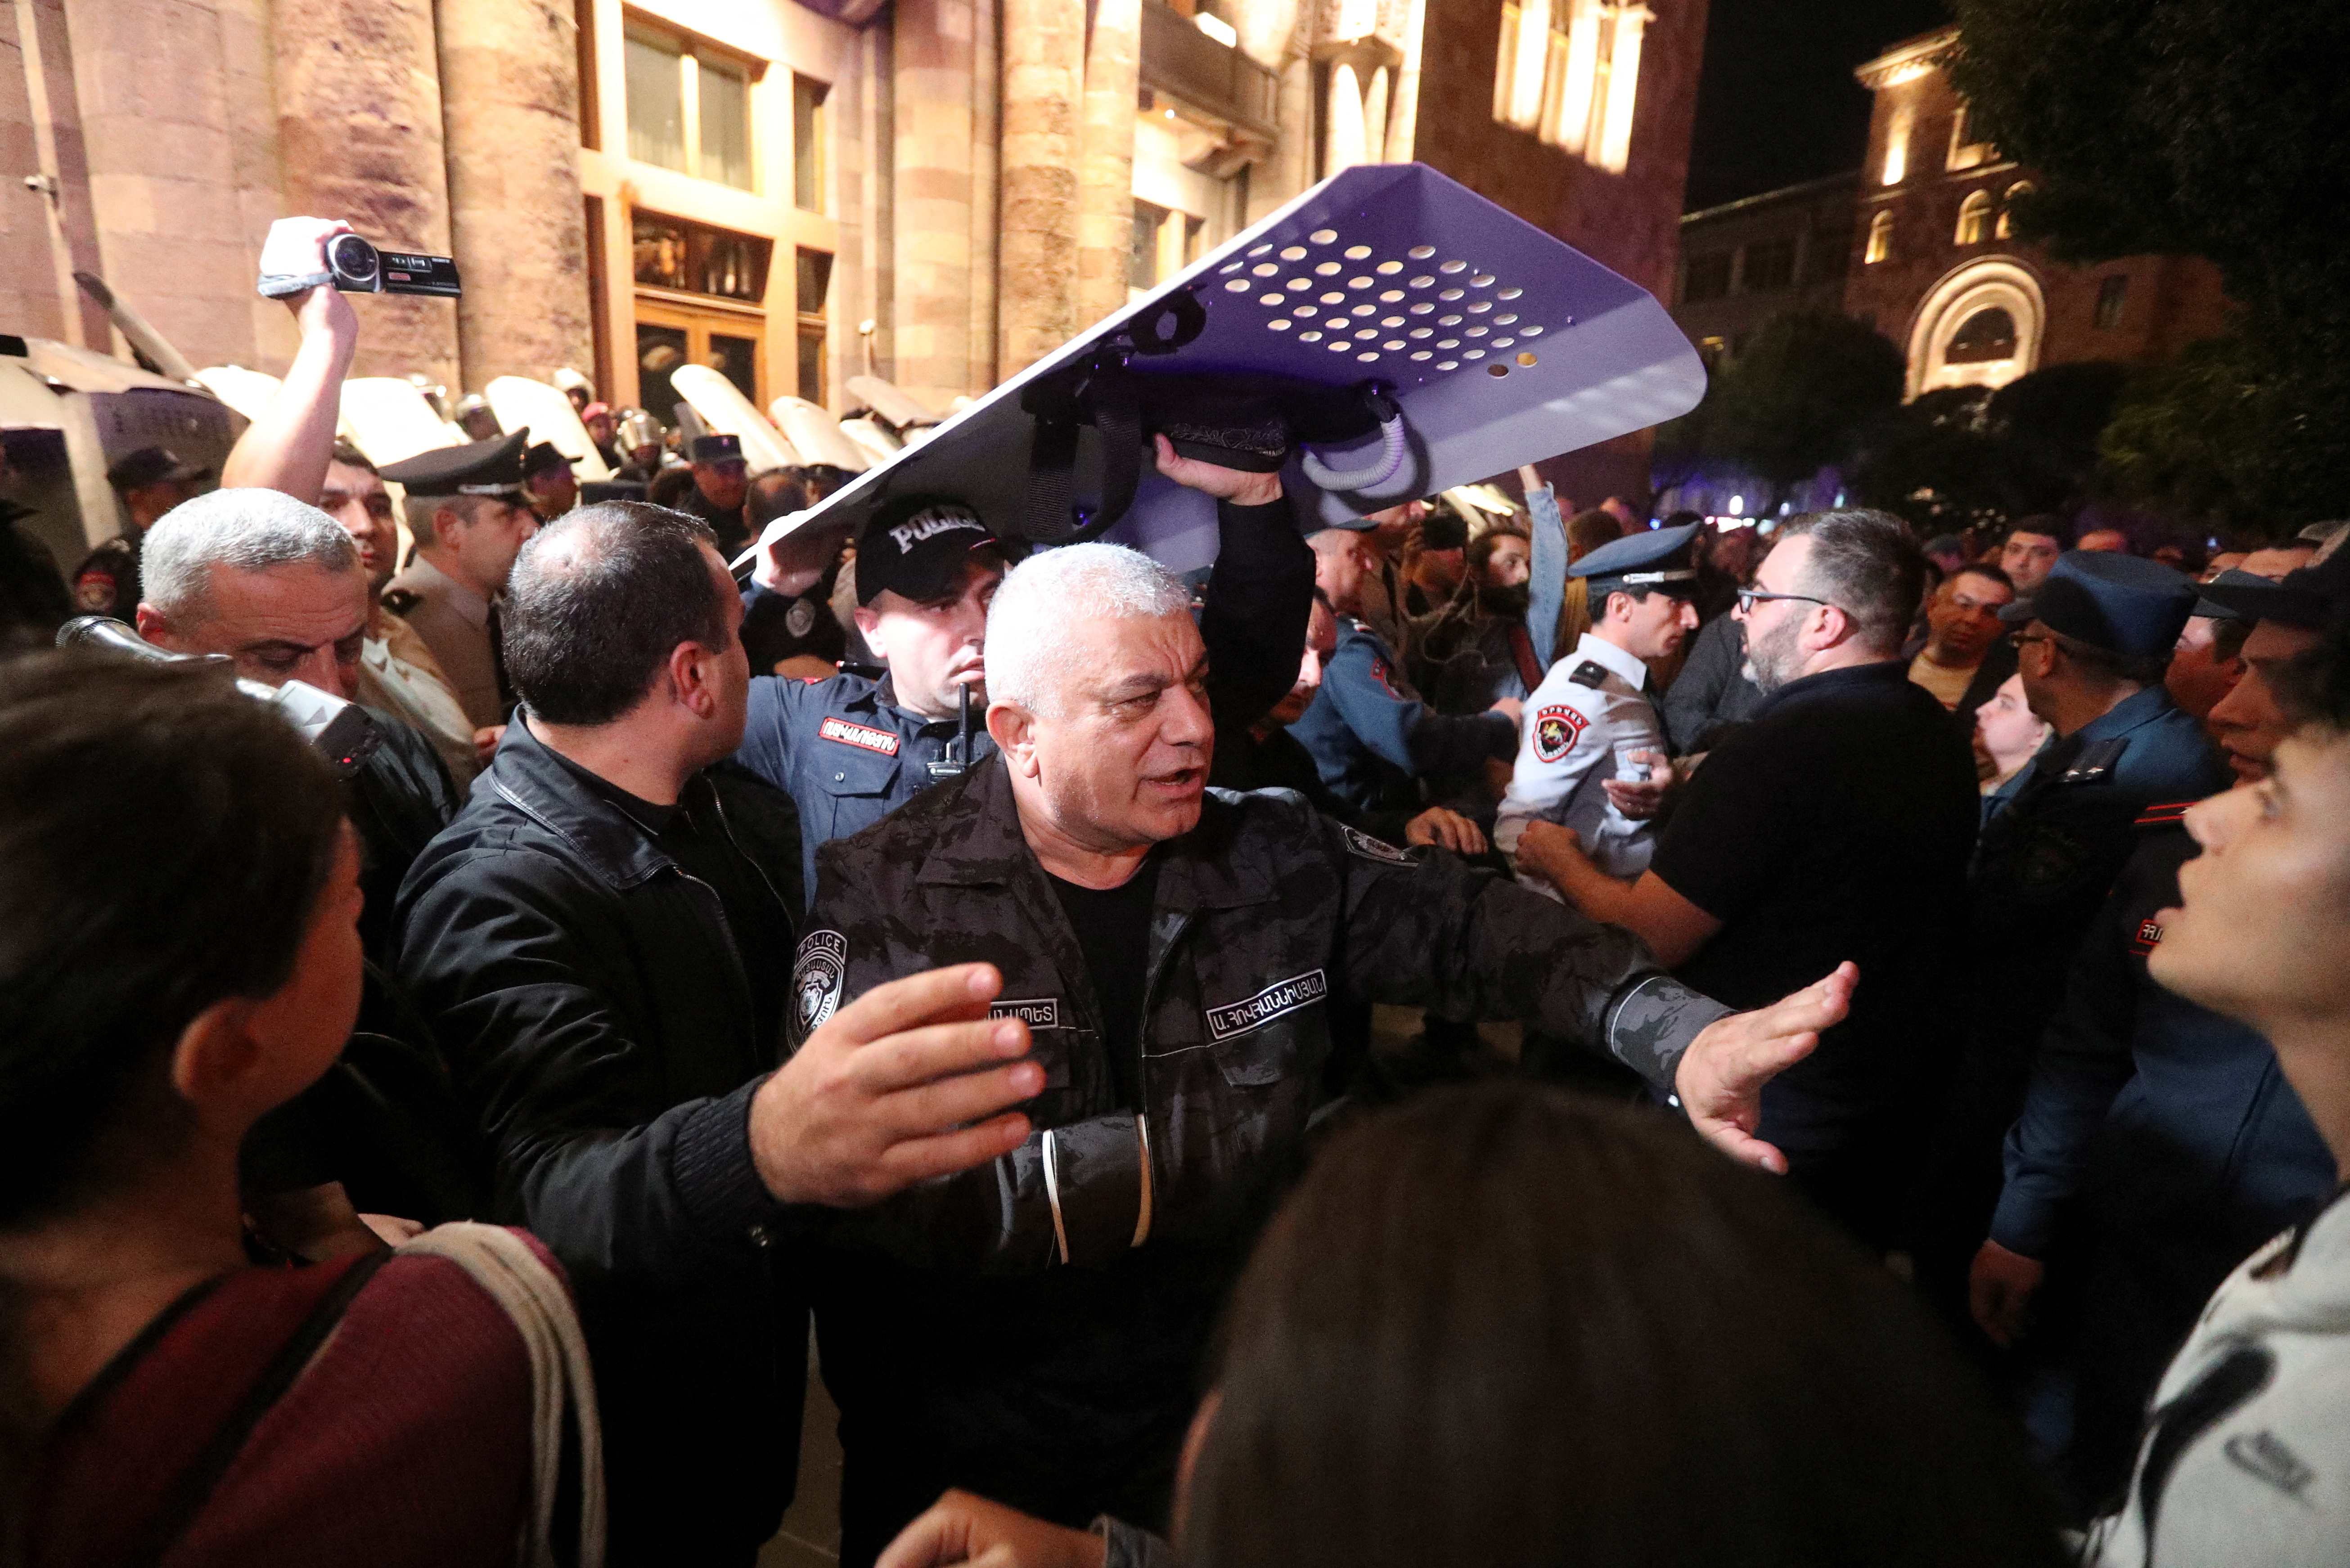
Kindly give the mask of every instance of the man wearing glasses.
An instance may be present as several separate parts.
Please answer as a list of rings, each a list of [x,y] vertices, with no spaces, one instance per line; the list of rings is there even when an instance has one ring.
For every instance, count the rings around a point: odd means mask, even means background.
[[[1721,741],[1690,781],[1643,875],[1620,882],[1595,867],[1570,829],[1537,821],[1518,842],[1519,867],[1548,877],[1586,916],[1631,928],[1682,981],[1726,1002],[1784,994],[1788,977],[1817,978],[1849,958],[1861,975],[1849,1019],[1824,1035],[1817,1052],[1764,1089],[1760,1133],[1784,1152],[1793,1181],[1872,1248],[1890,1247],[1914,1154],[1916,1106],[1949,1057],[1950,988],[1963,955],[1966,867],[1979,811],[1970,748],[1938,701],[1911,680],[1900,649],[1924,589],[1925,560],[1904,524],[1886,514],[1842,509],[1791,519],[1737,605],[1762,702],[1751,722]]]

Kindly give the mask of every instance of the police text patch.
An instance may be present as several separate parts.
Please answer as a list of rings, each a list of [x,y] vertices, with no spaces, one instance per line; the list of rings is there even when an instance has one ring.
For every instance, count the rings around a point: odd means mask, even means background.
[[[811,932],[798,944],[791,983],[793,1038],[795,1045],[802,1044],[834,1014],[844,989],[847,951],[845,938],[837,931],[821,929]]]
[[[1249,1032],[1284,1015],[1322,1002],[1328,992],[1325,971],[1317,969],[1290,979],[1278,981],[1246,1000],[1207,1010],[1206,1017],[1212,1040],[1221,1041]]]
[[[900,745],[899,737],[889,732],[857,724],[837,717],[827,717],[821,722],[818,733],[823,738],[887,755],[897,755]]]
[[[1056,1029],[1061,1027],[1058,1016],[1059,998],[1045,998],[1030,1000],[999,1001],[990,1005],[989,1013],[990,1018],[1018,1018],[1033,1030]]]
[[[1588,724],[1587,718],[1573,708],[1563,704],[1544,707],[1536,713],[1533,727],[1535,757],[1543,763],[1557,763],[1567,755]]]
[[[2142,954],[2149,953],[2162,940],[2164,927],[2153,918],[2147,918],[2139,923],[2131,943],[2134,951]]]
[[[1417,864],[1409,853],[1349,826],[1340,826],[1340,830],[1352,851],[1361,857],[1388,864],[1405,866]]]

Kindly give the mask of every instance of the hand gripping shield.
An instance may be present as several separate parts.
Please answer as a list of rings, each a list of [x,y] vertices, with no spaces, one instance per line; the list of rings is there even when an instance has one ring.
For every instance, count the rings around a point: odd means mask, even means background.
[[[943,422],[928,440],[872,468],[798,520],[856,526],[892,495],[915,493],[960,496],[1001,532],[1048,545],[1099,536],[1141,547],[1179,571],[1212,560],[1216,536],[1212,501],[1154,472],[1149,436],[1162,431],[1182,450],[1237,467],[1280,468],[1302,525],[1348,525],[1374,511],[1659,423],[1694,407],[1706,386],[1702,364],[1663,307],[1643,289],[1431,169],[1409,164],[1357,167],[1331,178]]]

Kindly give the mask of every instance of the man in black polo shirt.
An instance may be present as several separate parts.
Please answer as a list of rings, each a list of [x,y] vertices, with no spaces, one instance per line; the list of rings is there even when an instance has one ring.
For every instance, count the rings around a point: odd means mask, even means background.
[[[1649,869],[1631,883],[1599,873],[1565,827],[1533,824],[1519,843],[1520,866],[1549,877],[1586,916],[1631,928],[1683,981],[1733,1006],[1750,1006],[1855,960],[1861,976],[1849,1018],[1764,1091],[1761,1136],[1785,1152],[1791,1175],[1822,1208],[1874,1247],[1888,1244],[1918,1139],[1918,1096],[1930,1091],[1950,1056],[1949,986],[1964,950],[1967,867],[1979,809],[1970,750],[1933,696],[1910,682],[1898,653],[1923,590],[1923,556],[1900,521],[1881,513],[1834,510],[1792,520],[1738,605],[1763,701],[1751,722],[1721,742],[1693,776],[1663,832]]]

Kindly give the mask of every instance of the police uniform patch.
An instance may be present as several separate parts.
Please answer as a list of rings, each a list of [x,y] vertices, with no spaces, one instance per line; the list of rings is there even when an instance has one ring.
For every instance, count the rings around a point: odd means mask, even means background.
[[[1352,851],[1363,858],[1391,865],[1407,866],[1417,864],[1409,851],[1399,848],[1349,826],[1340,825],[1340,831]]]
[[[1322,1002],[1328,992],[1325,971],[1317,969],[1275,982],[1245,1001],[1206,1009],[1205,1015],[1212,1040],[1220,1042],[1259,1028],[1279,1017]]]
[[[1032,1031],[1061,1028],[1058,1013],[1059,998],[1030,999],[1029,1000],[998,1001],[991,1004],[988,1014],[992,1018],[1015,1017],[1027,1024]]]
[[[897,755],[900,746],[900,737],[889,732],[857,724],[837,717],[827,717],[822,721],[817,732],[822,738],[886,755]]]
[[[837,1007],[845,983],[847,949],[844,936],[834,930],[819,929],[810,932],[797,946],[791,984],[794,1045],[800,1044],[833,1015]]]
[[[813,606],[806,598],[792,602],[785,615],[785,629],[794,638],[806,638],[816,625],[816,613]]]
[[[2158,920],[2148,917],[2140,922],[2131,941],[2132,950],[2141,955],[2150,953],[2162,940],[2164,928]]]
[[[1583,660],[1570,674],[1570,682],[1596,690],[1603,686],[1609,671],[1605,666],[1595,660]]]
[[[1370,672],[1373,680],[1390,696],[1399,701],[1405,700],[1403,692],[1398,688],[1387,662],[1381,659],[1374,658],[1371,663]]]
[[[77,605],[86,613],[103,614],[114,609],[117,594],[116,581],[109,575],[99,572],[86,572],[77,578],[75,591]]]
[[[1533,728],[1535,757],[1543,763],[1557,763],[1566,756],[1588,724],[1588,718],[1565,704],[1544,707],[1537,712]]]
[[[2065,785],[2097,784],[2110,783],[2129,742],[2123,738],[2095,742],[2084,747],[2072,764],[2063,772],[2057,782]]]

